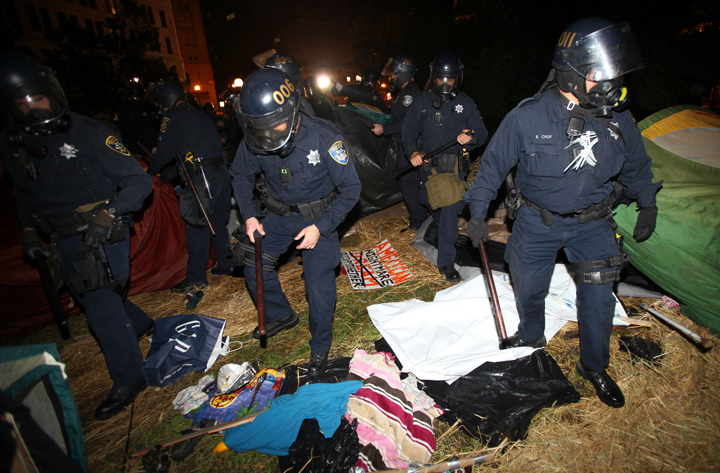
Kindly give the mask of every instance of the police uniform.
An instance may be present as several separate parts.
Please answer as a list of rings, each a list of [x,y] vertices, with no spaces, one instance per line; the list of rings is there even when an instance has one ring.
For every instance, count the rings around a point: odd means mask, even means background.
[[[32,156],[26,149],[10,148],[5,130],[1,141],[6,171],[12,176],[20,223],[23,229],[36,227],[29,215],[33,212],[55,229],[73,215],[73,211],[79,207],[101,201],[112,201],[108,205],[115,210],[116,220],[122,216],[141,209],[144,199],[152,192],[152,181],[109,128],[90,118],[69,112],[72,120],[70,131],[37,136],[23,133],[25,143],[35,142],[45,147],[48,154],[43,158]],[[86,250],[83,233],[73,231],[59,236],[55,244],[61,256],[60,274],[76,300],[82,305],[89,324],[101,347],[115,389],[129,386],[144,379],[141,369],[143,358],[136,337],[149,329],[153,322],[147,314],[117,292],[107,288],[91,290],[81,294],[76,291],[71,281],[75,257]],[[119,242],[102,244],[115,280],[124,286],[129,278],[130,245],[128,228],[124,227],[125,239]],[[22,172],[21,165],[23,160],[27,166],[36,170],[36,179]]]
[[[195,166],[187,159],[190,153],[196,158],[202,158],[205,162],[204,172],[209,185],[212,198],[206,200],[207,206],[206,210],[217,235],[211,238],[209,227],[204,223],[190,222],[186,219],[186,239],[188,255],[187,272],[184,282],[199,284],[208,282],[206,273],[209,257],[209,248],[212,241],[219,268],[225,270],[232,270],[232,252],[230,248],[229,235],[225,228],[229,217],[231,205],[231,190],[228,170],[222,159],[223,147],[214,122],[207,114],[190,106],[186,103],[179,103],[164,111],[155,156],[149,166],[149,172],[158,172],[168,165],[178,165],[175,148],[179,150],[190,173]],[[205,180],[199,170],[192,180],[199,194],[205,195]],[[181,201],[194,198],[188,185],[180,194]],[[198,205],[196,201],[188,204],[194,208]]]
[[[404,121],[410,107],[414,101],[422,92],[414,80],[410,80],[401,90],[396,99],[391,110],[391,118],[389,123],[384,126],[383,134],[392,137],[393,144],[397,144],[396,153],[396,162],[399,170],[410,165],[409,155],[405,153],[401,140],[402,130]],[[420,202],[420,176],[417,169],[413,169],[404,174],[399,178],[402,195],[409,213],[409,227],[418,229],[427,218],[428,210]]]
[[[430,152],[446,144],[457,137],[466,128],[475,132],[470,142],[464,146],[468,151],[484,143],[488,134],[476,105],[470,97],[461,92],[452,100],[442,101],[437,93],[430,91],[425,91],[416,98],[405,119],[402,129],[402,143],[408,158],[415,152]],[[458,216],[464,207],[465,202],[461,201],[449,207],[439,208],[431,212],[438,227],[438,252],[437,267],[454,265],[456,252],[455,247],[458,234]],[[420,203],[430,209],[425,186],[431,173],[421,166],[419,172],[423,186],[420,192]],[[447,150],[443,154],[457,154],[463,147],[458,143]],[[436,164],[433,168],[438,174],[444,171]],[[459,172],[460,181],[465,179],[465,172]]]
[[[580,223],[578,214],[609,198],[613,188],[613,180],[617,179],[628,188],[629,197],[637,200],[640,207],[653,205],[659,184],[652,184],[651,162],[630,112],[615,112],[610,121],[615,131],[597,120],[585,115],[581,138],[571,145],[566,132],[573,105],[552,89],[524,101],[506,116],[487,148],[472,189],[463,196],[471,206],[473,217],[484,218],[489,204],[510,169],[517,164],[516,184],[527,204],[520,207],[504,257],[509,264],[520,318],[519,335],[523,341],[537,340],[543,336],[545,325],[545,300],[558,250],[563,248],[570,262],[582,262],[608,258],[617,259],[620,253],[612,227],[602,218]],[[611,281],[603,283],[602,273],[596,272],[600,279],[594,284],[579,281],[577,292],[578,317],[581,342],[581,360],[592,370],[603,373],[609,362],[609,340],[615,303]],[[572,161],[582,152],[595,158],[578,165],[583,160]],[[602,272],[616,270],[606,267]]]
[[[250,152],[243,141],[230,169],[235,197],[244,220],[254,217],[261,219],[265,235],[262,241],[263,264],[267,265],[286,251],[291,244],[297,243],[294,239],[303,229],[314,224],[321,234],[316,247],[302,251],[306,290],[309,304],[309,323],[312,336],[310,344],[313,353],[328,353],[332,342],[332,325],[336,295],[335,269],[340,261],[340,248],[336,229],[359,199],[361,185],[347,148],[337,127],[328,121],[303,115],[294,139],[295,148],[286,158],[274,154],[258,156]],[[263,269],[266,317],[268,323],[283,319],[294,312],[281,288],[277,272]],[[290,211],[284,216],[271,212],[265,215],[257,208],[253,195],[256,174],[264,172],[271,197],[276,201],[289,207]],[[253,299],[257,301],[255,269],[245,266],[245,277]],[[306,207],[316,207],[312,215],[307,215]],[[305,221],[299,212],[306,213]],[[323,209],[328,200],[332,201]]]

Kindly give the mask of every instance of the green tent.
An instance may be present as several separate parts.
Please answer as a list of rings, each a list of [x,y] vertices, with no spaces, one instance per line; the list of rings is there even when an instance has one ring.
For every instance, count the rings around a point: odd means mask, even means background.
[[[653,159],[652,169],[656,181],[663,179],[664,183],[657,196],[658,217],[656,230],[648,240],[639,244],[631,237],[637,218],[636,205],[620,206],[615,219],[619,225],[618,233],[626,236],[624,250],[631,255],[631,263],[666,291],[679,299],[684,313],[699,324],[710,327],[715,332],[720,332],[720,116],[702,108],[687,106],[675,106],[656,113],[639,123],[647,152]]]

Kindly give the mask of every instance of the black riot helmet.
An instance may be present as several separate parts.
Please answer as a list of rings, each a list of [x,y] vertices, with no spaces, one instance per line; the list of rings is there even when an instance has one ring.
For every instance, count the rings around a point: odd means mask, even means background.
[[[406,55],[399,55],[393,58],[388,67],[385,75],[394,76],[396,77],[391,80],[391,90],[401,89],[403,84],[411,80],[417,74],[417,68],[416,64],[410,56]]]
[[[234,112],[234,103],[238,97],[239,91],[234,89],[230,89],[221,97],[224,102],[224,109],[226,113],[230,113]]]
[[[312,96],[313,95],[322,93],[317,80],[314,76],[309,76],[305,78],[304,83],[305,90],[308,96]]]
[[[623,75],[644,67],[634,36],[627,22],[615,24],[606,19],[593,17],[580,20],[570,25],[561,35],[556,45],[552,65],[556,72],[556,80],[560,89],[564,92],[572,93],[583,108],[592,109],[597,117],[611,117],[613,109],[627,101],[627,90],[623,85]],[[586,80],[597,83],[587,91]]]
[[[166,79],[161,79],[156,85],[152,93],[153,100],[162,108],[168,108],[173,106],[180,100],[186,100],[185,92],[181,85],[177,81]]]
[[[430,65],[430,69],[431,89],[440,95],[444,101],[454,99],[457,95],[458,91],[463,79],[463,71],[464,67],[455,53],[449,52],[443,52],[438,54]],[[454,83],[450,83],[449,79],[454,79]]]
[[[363,77],[363,85],[372,89],[376,88],[379,78],[379,74],[377,70],[372,68],[364,70]]]
[[[5,119],[10,125],[34,134],[51,134],[57,132],[68,132],[71,119],[67,113],[68,107],[64,93],[53,72],[49,67],[44,66],[36,57],[14,50],[0,52],[0,98],[2,110]]]
[[[279,70],[290,76],[301,95],[302,95],[302,89],[303,83],[302,74],[302,70],[298,63],[289,55],[285,54],[276,54],[270,57],[266,62],[264,66],[266,68],[271,68]]]
[[[266,68],[255,71],[248,76],[238,98],[234,103],[234,108],[243,131],[246,145],[251,152],[262,155],[276,154],[282,157],[288,156],[295,147],[294,138],[299,119],[301,97],[292,79],[286,74],[278,69],[272,68]]]

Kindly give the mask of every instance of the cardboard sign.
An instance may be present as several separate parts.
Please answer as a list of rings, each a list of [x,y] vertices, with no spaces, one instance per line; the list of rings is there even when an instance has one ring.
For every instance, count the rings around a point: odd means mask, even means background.
[[[385,240],[369,250],[365,251],[341,252],[341,262],[354,290],[375,289],[398,284],[405,282],[412,278],[412,274],[400,259],[389,241]]]

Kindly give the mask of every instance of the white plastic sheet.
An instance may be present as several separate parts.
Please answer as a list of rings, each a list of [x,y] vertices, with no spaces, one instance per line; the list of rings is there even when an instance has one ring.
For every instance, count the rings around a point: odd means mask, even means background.
[[[433,302],[428,303],[414,299],[409,301],[373,305],[368,307],[368,313],[374,324],[389,344],[403,365],[403,371],[411,372],[419,379],[452,382],[484,363],[507,361],[530,355],[535,349],[527,347],[500,350],[498,337],[486,282],[483,275],[478,275],[437,293]],[[548,341],[569,321],[576,321],[575,284],[564,265],[558,264],[555,268],[546,302],[546,321],[545,336]],[[508,337],[516,332],[519,322],[513,291],[506,273],[493,273],[494,280]],[[620,303],[616,302],[615,315],[626,316]],[[627,325],[616,318],[615,325]]]

